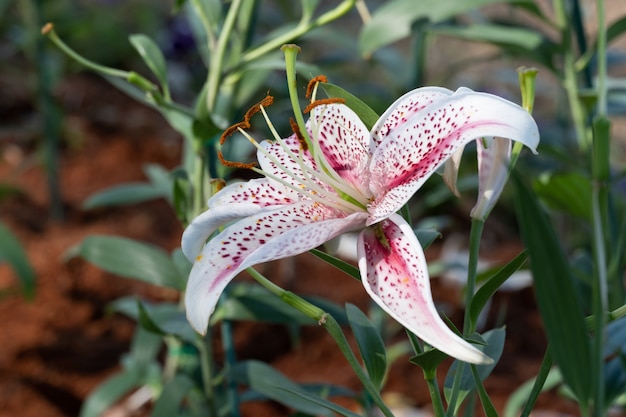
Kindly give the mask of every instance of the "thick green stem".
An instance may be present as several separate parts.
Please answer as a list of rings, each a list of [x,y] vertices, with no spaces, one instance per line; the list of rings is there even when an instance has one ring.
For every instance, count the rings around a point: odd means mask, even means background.
[[[437,379],[436,378],[436,372],[429,373],[428,376],[425,371],[425,379],[427,383],[433,409],[434,417],[445,417],[445,411]]]
[[[204,338],[198,338],[198,339],[195,345],[198,350],[199,354],[201,373],[204,391],[204,395],[207,401],[211,416],[217,415],[217,407],[215,401],[215,395],[213,389],[213,350],[211,345],[212,341],[211,326],[208,327],[207,334]]]
[[[472,219],[470,234],[470,240],[468,266],[468,276],[465,295],[465,303],[466,313],[464,317],[464,326],[463,328],[464,336],[476,330],[471,322],[471,317],[469,313],[476,286],[477,270],[479,257],[480,243],[485,222],[480,219]]]

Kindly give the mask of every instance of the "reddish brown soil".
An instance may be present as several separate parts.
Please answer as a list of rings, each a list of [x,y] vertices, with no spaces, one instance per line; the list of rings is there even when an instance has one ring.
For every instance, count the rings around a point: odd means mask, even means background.
[[[2,141],[3,159],[0,169],[0,178],[20,187],[25,194],[3,201],[0,207],[1,218],[21,240],[37,273],[36,297],[30,303],[15,295],[0,299],[0,417],[77,416],[83,399],[98,383],[119,369],[120,356],[127,351],[135,323],[119,315],[106,314],[106,304],[121,296],[131,294],[155,300],[175,300],[178,294],[108,274],[80,259],[64,260],[65,252],[88,235],[99,233],[134,238],[171,250],[179,246],[181,228],[167,202],[158,201],[122,208],[103,209],[91,212],[81,211],[80,204],[89,195],[108,186],[144,179],[141,167],[145,162],[158,163],[169,169],[179,162],[180,140],[154,112],[131,101],[102,82],[93,78],[75,77],[60,89],[58,95],[67,113],[61,159],[61,175],[65,219],[50,220],[45,176],[40,163],[28,165],[36,156],[34,142],[15,136]],[[304,328],[301,344],[290,346],[288,332],[279,326],[239,323],[235,333],[239,357],[265,360],[297,381],[329,381],[359,390],[360,384],[330,338],[319,328]],[[545,343],[531,289],[512,296],[497,296],[496,304],[507,303],[507,341],[503,358],[486,385],[500,411],[509,394],[537,371]],[[368,299],[359,283],[326,267],[307,254],[297,258],[291,275],[288,264],[271,264],[267,273],[281,284],[300,294],[320,295],[340,304],[350,302],[366,309]],[[386,392],[399,394],[408,404],[428,407],[428,393],[420,371],[403,357],[392,367]],[[448,313],[456,322],[461,316],[457,304],[458,292],[433,280],[435,299],[450,306]],[[243,407],[247,416],[285,415],[285,409],[279,405],[257,404]],[[563,410],[575,414],[573,405],[553,394],[541,397],[539,407]],[[16,286],[12,271],[4,264],[0,269],[0,290]],[[511,244],[512,249],[498,255],[510,260],[517,245]]]

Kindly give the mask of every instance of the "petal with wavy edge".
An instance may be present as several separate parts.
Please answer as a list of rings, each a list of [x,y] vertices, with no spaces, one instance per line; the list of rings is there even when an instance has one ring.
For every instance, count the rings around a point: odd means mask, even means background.
[[[427,106],[432,104],[453,94],[453,91],[440,87],[421,87],[413,90],[405,94],[396,100],[381,116],[371,130],[371,137],[375,146],[377,146],[386,139],[389,133],[396,129],[401,125],[407,122],[409,118]]]
[[[477,141],[477,148],[479,181],[478,200],[471,212],[471,217],[477,219],[485,219],[497,201],[503,189],[507,179],[511,152],[512,150],[512,142],[507,139],[490,137]]]
[[[351,184],[365,196],[369,196],[369,190],[368,186],[370,153],[369,149],[370,135],[365,125],[350,108],[342,104],[330,104],[313,107],[309,121],[312,140],[318,144],[329,167],[344,180]]]
[[[497,136],[519,141],[534,151],[539,141],[538,128],[533,118],[522,107],[492,94],[471,92],[464,89],[449,97],[438,101],[416,113],[406,122],[390,132],[385,140],[375,151],[370,167],[371,175],[370,188],[377,198],[368,209],[371,215],[368,224],[372,224],[383,219],[400,209],[431,175],[458,149],[476,138],[487,136]]]
[[[425,257],[421,247],[410,226],[396,213],[378,225],[367,228],[360,234],[358,244],[359,267],[365,289],[373,300],[393,318],[428,344],[457,359],[475,364],[488,363],[492,360],[465,341],[448,328],[440,317],[433,303]]]
[[[273,209],[277,206],[293,204],[299,197],[294,191],[276,184],[265,179],[254,179],[247,182],[234,183],[229,185],[210,198],[207,204],[209,209],[194,219],[183,232],[181,243],[181,250],[192,263],[200,252],[207,239],[220,227],[230,222]]]
[[[207,243],[193,265],[189,278],[185,295],[188,321],[199,332],[204,333],[211,315],[224,288],[237,274],[246,268],[257,264],[300,254],[318,246],[340,234],[363,226],[367,213],[356,213],[346,217],[333,217],[336,212],[317,203],[304,202],[251,216],[229,226]]]

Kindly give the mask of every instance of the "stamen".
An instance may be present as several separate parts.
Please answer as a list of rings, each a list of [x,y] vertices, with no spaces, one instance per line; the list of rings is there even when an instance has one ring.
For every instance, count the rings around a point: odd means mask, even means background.
[[[267,117],[263,108],[272,104],[274,100],[272,96],[268,95],[263,99],[254,105],[244,114],[244,120],[233,125],[224,130],[224,131],[220,137],[219,145],[223,145],[230,136],[237,131],[242,131],[251,127],[250,120],[254,114],[260,111]],[[229,161],[224,158],[222,153],[218,150],[218,158],[222,164],[228,167],[249,169],[257,165],[255,163],[251,163],[249,164],[238,162]]]
[[[254,114],[260,111],[261,108],[271,106],[269,105],[273,104],[274,99],[272,96],[268,95],[266,97],[254,105],[245,113],[244,118],[244,122],[248,123],[249,125],[249,121]]]
[[[307,86],[305,97],[308,99],[311,98],[312,93],[314,89],[318,83],[327,83],[328,81],[327,77],[321,74],[317,76],[312,78],[309,82]]]
[[[319,105],[336,104],[345,104],[345,100],[343,98],[333,97],[335,98],[331,98],[319,99],[310,103],[303,111],[305,114],[310,112],[313,108],[319,106]]]
[[[221,151],[218,151],[217,154],[219,160],[223,165],[231,168],[250,169],[254,169],[254,167],[258,164],[255,162],[246,164],[246,163],[231,161],[225,159]]]
[[[308,150],[308,145],[303,135],[298,126],[296,121],[292,118],[289,119],[290,126],[295,135],[299,142],[303,150]]]

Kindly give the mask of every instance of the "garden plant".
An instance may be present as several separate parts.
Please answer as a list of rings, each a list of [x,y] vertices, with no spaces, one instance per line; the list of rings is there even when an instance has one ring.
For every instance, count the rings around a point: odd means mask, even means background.
[[[614,118],[624,111],[624,79],[609,75],[626,58],[626,51],[608,47],[626,32],[626,14],[609,16],[610,2],[508,0],[362,1],[176,0],[171,12],[189,25],[202,69],[193,68],[202,86],[188,99],[177,100],[168,59],[152,36],[132,33],[128,39],[149,71],[144,74],[112,67],[98,56],[77,52],[61,23],[47,23],[40,32],[74,62],[106,78],[111,84],[158,111],[182,137],[183,155],[179,166],[170,172],[159,166],[144,167],[149,183],[120,185],[94,194],[84,204],[85,209],[128,204],[165,197],[182,225],[181,248],[172,253],[122,236],[88,236],[69,252],[109,272],[179,291],[180,302],[154,302],[130,296],[115,301],[111,308],[137,321],[130,352],[121,361],[121,370],[92,391],[82,407],[81,416],[98,416],[126,396],[143,391],[152,416],[239,416],[242,402],[265,400],[283,403],[291,415],[394,416],[394,409],[383,400],[389,369],[395,361],[409,361],[427,382],[433,415],[529,416],[542,392],[559,386],[561,394],[577,404],[580,416],[604,416],[622,410],[626,397],[626,295],[624,276],[626,234],[624,164],[615,151],[626,142],[626,132],[612,129]],[[478,325],[493,295],[520,269],[529,269],[548,344],[538,375],[513,393],[504,409],[497,409],[483,383],[497,366],[506,342],[505,326],[485,330]],[[284,324],[297,341],[300,326],[320,326],[329,334],[363,387],[356,392],[338,385],[296,383],[264,362],[238,359],[233,339],[234,325],[243,320]],[[431,292],[430,273],[424,250],[443,235],[417,221],[447,208],[434,194],[471,201],[467,215],[468,268],[463,292],[464,320],[458,327],[439,312]],[[285,289],[258,265],[308,252],[345,274],[345,280],[359,280],[372,302],[364,312],[347,299],[340,305]],[[524,250],[500,267],[479,273],[478,265],[483,233],[500,198],[512,208]],[[441,38],[489,48],[492,60],[472,56],[458,67],[430,64]],[[358,236],[351,248],[356,263],[332,251],[343,234]],[[6,258],[33,279],[20,249]],[[552,82],[559,98],[551,109],[541,88]],[[481,78],[463,77],[465,69],[480,64]],[[218,360],[214,351],[217,345],[225,354]],[[349,397],[351,406],[335,399]]]

